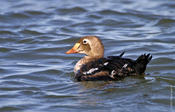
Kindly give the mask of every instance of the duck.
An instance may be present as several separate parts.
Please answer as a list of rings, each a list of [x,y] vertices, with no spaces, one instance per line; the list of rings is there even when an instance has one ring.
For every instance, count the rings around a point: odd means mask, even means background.
[[[76,64],[74,68],[74,72],[75,76],[74,75],[75,80],[80,81],[111,81],[120,80],[128,76],[132,76],[143,75],[146,69],[147,65],[151,60],[152,59],[152,55],[150,53],[148,54],[143,54],[141,55],[135,60],[127,58],[123,58],[123,56],[125,52],[123,52],[119,55],[115,56],[110,56],[104,57],[104,46],[101,40],[96,36],[85,36],[81,38],[80,38],[78,42],[76,42],[74,46],[65,53],[68,54],[75,54],[73,53],[85,54],[85,56],[79,60]]]

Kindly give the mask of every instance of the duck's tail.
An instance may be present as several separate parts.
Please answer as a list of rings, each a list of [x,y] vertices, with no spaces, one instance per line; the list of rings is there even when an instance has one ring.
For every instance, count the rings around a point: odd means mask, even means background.
[[[148,54],[144,54],[140,56],[139,56],[135,62],[136,62],[136,64],[135,69],[137,74],[143,74],[145,72],[147,64],[149,63],[152,58],[152,55]]]

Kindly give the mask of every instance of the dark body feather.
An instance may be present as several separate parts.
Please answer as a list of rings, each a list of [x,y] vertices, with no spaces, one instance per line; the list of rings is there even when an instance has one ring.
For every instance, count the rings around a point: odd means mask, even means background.
[[[82,66],[79,71],[75,74],[75,79],[78,81],[84,81],[101,80],[119,80],[127,76],[138,75],[142,74],[145,72],[146,68],[147,65],[152,58],[153,57],[149,54],[145,54],[140,56],[135,60],[130,59],[126,58],[122,58],[124,52],[118,56],[110,56],[106,58],[101,58],[94,61],[89,62]]]

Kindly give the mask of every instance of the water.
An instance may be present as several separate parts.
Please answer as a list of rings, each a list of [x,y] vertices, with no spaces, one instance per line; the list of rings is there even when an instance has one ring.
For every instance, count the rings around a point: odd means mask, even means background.
[[[175,108],[175,37],[175,1],[171,0],[110,0],[63,0],[20,0],[16,1],[12,0],[1,0],[0,15],[0,105],[0,112],[61,112],[66,111],[107,112],[105,111],[114,112],[174,112]],[[126,51],[125,56],[133,59],[137,58],[140,54],[149,53],[153,54],[153,60],[149,64],[146,72],[150,74],[144,77],[129,77],[121,81],[107,82],[100,81],[94,82],[76,82],[73,78],[73,68],[75,64],[83,55],[68,55],[64,54],[80,37],[87,35],[95,35],[100,37],[105,46],[105,56],[110,55],[117,55],[123,51]]]

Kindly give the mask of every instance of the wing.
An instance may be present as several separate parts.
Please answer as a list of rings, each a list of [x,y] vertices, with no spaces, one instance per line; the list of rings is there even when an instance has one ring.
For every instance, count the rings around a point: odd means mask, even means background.
[[[122,58],[122,55],[125,53],[123,53],[119,56],[110,56],[106,58],[101,58],[92,62],[87,63],[87,64],[82,66],[82,67],[77,73],[75,76],[75,77],[78,81],[85,80],[117,80],[130,75],[135,75],[135,68],[134,70],[135,61],[126,58]]]
[[[108,61],[109,63],[106,67],[106,69],[108,69],[110,77],[116,79],[124,77],[131,75],[136,75],[135,72],[135,61],[127,58],[115,57],[108,57]]]
[[[109,72],[105,69],[105,65],[108,63],[106,58],[101,58],[94,61],[90,61],[92,62],[87,63],[81,67],[81,68],[75,75],[75,79],[79,80],[77,81],[86,80],[102,80],[110,78],[109,76]]]

